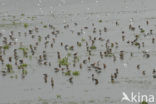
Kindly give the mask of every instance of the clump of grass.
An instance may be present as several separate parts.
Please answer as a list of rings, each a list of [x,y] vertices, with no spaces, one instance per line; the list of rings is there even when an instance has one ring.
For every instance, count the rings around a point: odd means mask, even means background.
[[[140,32],[143,33],[146,31],[143,29],[141,29]]]
[[[16,22],[14,21],[11,23],[14,25],[16,25]]]
[[[1,20],[5,21],[7,19],[4,18]]]
[[[32,18],[38,18],[36,16],[32,16]]]
[[[4,45],[3,48],[5,50],[9,49],[9,45]]]
[[[73,46],[71,46],[70,45],[69,50],[73,51],[71,50],[74,50]]]
[[[29,25],[26,23],[24,23],[24,28],[27,28]]]
[[[6,64],[7,71],[10,73],[11,71],[12,73],[12,69],[13,69],[11,64]]]
[[[27,54],[28,48],[20,48],[18,49],[23,51],[23,56],[26,57],[27,57]]]
[[[70,57],[71,55],[71,53],[67,53],[67,56]]]
[[[41,39],[42,39],[40,35],[38,38],[39,43],[40,41],[41,43]]]
[[[10,78],[14,78],[14,76],[10,76]]]
[[[23,75],[27,75],[27,73],[28,73],[26,69],[23,69],[22,72]]]
[[[141,44],[137,42],[134,43],[135,46],[139,46]]]
[[[110,53],[105,56],[109,57],[113,57],[115,55],[112,53]]]
[[[114,53],[110,52],[106,52],[105,57],[113,57],[114,55]]]
[[[59,60],[59,64],[65,66],[69,65],[68,58],[69,57],[64,57],[64,58]]]
[[[74,56],[74,60],[72,61],[75,63],[80,61],[78,60],[80,60],[78,56]]]
[[[139,104],[149,104],[147,102],[143,101],[143,102]]]
[[[70,70],[64,73],[66,77],[67,76],[70,76],[71,75],[71,71]]]
[[[96,49],[96,45],[95,47],[94,45],[90,47],[91,50],[95,50]]]
[[[46,101],[43,101],[42,104],[50,104]]]
[[[139,35],[135,35],[135,36],[138,40],[139,36]]]
[[[80,40],[83,42],[86,40],[83,38]]]
[[[29,57],[30,61],[32,58],[31,54]]]
[[[57,99],[61,99],[61,95],[56,95]]]
[[[93,100],[88,101],[91,103],[95,103],[95,101]]]
[[[102,20],[99,20],[99,23],[102,23]]]
[[[112,49],[114,46],[113,42],[111,45]]]
[[[25,64],[20,64],[22,65],[18,66],[19,69],[23,69],[27,67],[29,65]]]
[[[45,28],[47,28],[47,25],[42,26]]]
[[[16,17],[17,16],[13,16],[14,20]]]
[[[79,76],[80,72],[79,74],[79,71],[75,71],[71,73],[75,76]]]
[[[24,13],[22,13],[21,16],[24,16]]]
[[[19,50],[25,51],[29,50],[26,48],[19,48]]]
[[[21,64],[22,67],[27,67],[27,64]]]
[[[80,48],[82,46],[81,42],[77,42],[77,44]]]

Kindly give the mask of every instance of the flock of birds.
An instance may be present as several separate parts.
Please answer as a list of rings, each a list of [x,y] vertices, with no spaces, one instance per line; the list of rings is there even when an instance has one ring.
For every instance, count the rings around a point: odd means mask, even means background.
[[[7,34],[0,33],[0,52],[1,72],[2,76],[12,75],[17,72],[21,72],[22,79],[23,77],[24,79],[29,72],[25,69],[29,68],[29,64],[27,64],[27,60],[31,61],[35,58],[37,65],[46,67],[53,68],[53,72],[57,74],[57,73],[62,72],[63,75],[68,76],[69,83],[73,83],[74,74],[72,74],[71,70],[79,65],[80,73],[82,73],[81,69],[87,70],[89,71],[94,70],[95,72],[89,77],[95,85],[99,84],[99,80],[95,76],[95,74],[100,74],[103,70],[107,70],[107,64],[100,61],[95,62],[91,59],[95,56],[91,53],[95,52],[101,60],[107,58],[113,59],[112,63],[118,62],[118,55],[120,60],[125,60],[125,51],[123,50],[120,51],[119,54],[114,54],[113,50],[119,49],[120,43],[116,42],[111,44],[111,40],[104,37],[109,30],[107,27],[102,27],[101,29],[97,29],[94,22],[91,26],[80,28],[80,31],[76,32],[71,29],[71,24],[66,24],[63,26],[64,30],[62,31],[70,31],[72,35],[75,35],[75,37],[83,37],[83,32],[87,30],[93,33],[86,38],[81,41],[75,41],[76,45],[70,44],[60,41],[58,43],[57,38],[60,37],[61,39],[61,35],[67,35],[63,33],[63,32],[53,25],[49,24],[45,26],[42,22],[40,27],[35,26],[31,26],[25,27],[26,31],[24,32],[18,31],[20,32],[15,32],[12,30]],[[139,42],[140,36],[135,34],[134,40],[129,40],[126,38],[125,31],[121,31],[121,41],[138,49],[145,47],[145,42]],[[141,35],[142,33],[145,38],[148,35],[154,35],[152,28],[146,35],[144,29],[140,25],[137,27],[133,26],[133,24],[129,24],[128,29],[133,32],[134,31],[139,30]],[[68,54],[64,58],[64,54],[62,51],[58,50],[54,53],[57,59],[54,61],[58,64],[55,66],[49,59],[49,55],[52,54],[46,51],[57,49],[58,46]],[[110,74],[110,79],[111,83],[114,83],[120,74],[120,69],[116,68],[114,73]],[[79,52],[74,48],[83,48],[87,54],[83,60],[79,58]],[[100,42],[104,43],[104,47],[102,51],[97,51],[99,46],[96,46],[96,43],[100,41]],[[48,73],[43,73],[43,79],[45,83],[48,83]],[[147,51],[143,51],[143,57],[148,58],[151,56]],[[55,85],[55,81],[53,77],[50,77],[52,89]],[[41,28],[43,32],[44,31],[51,31],[46,35],[40,35]],[[119,21],[117,21],[113,24],[117,27],[121,25]],[[154,79],[156,77],[156,71],[154,68],[152,73]],[[141,69],[143,76],[146,76],[146,71]],[[136,65],[136,70],[140,70],[140,64]],[[152,38],[151,43],[155,45],[155,38]],[[75,27],[79,26],[79,23],[72,23]],[[150,25],[148,19],[145,23],[147,26]],[[24,38],[24,42],[17,38],[21,37]],[[133,57],[134,53],[130,51],[130,56]],[[103,20],[99,20],[98,23],[103,24]],[[72,58],[73,61],[71,61],[67,58]],[[75,75],[79,76],[79,71]],[[25,40],[29,42],[24,43]],[[16,75],[17,79],[19,75]],[[22,55],[21,53],[22,50]]]

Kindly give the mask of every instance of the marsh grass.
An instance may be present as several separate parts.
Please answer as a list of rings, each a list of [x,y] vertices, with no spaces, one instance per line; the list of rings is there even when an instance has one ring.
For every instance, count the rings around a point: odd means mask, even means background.
[[[59,64],[65,66],[69,65],[68,58],[69,57],[64,57],[64,58],[59,60]]]
[[[113,57],[115,55],[112,53],[109,53],[105,54],[105,57]]]
[[[68,53],[67,56],[70,57],[71,55],[71,53]]]
[[[4,45],[3,48],[4,50],[8,50],[9,49],[9,45]]]
[[[41,43],[41,39],[42,39],[40,35],[38,38],[39,43],[40,41]]]
[[[147,102],[143,101],[143,102],[139,104],[149,104]]]
[[[22,72],[23,75],[27,75],[27,73],[28,73],[26,69],[23,69]]]
[[[140,44],[137,42],[134,43],[135,46],[139,46]]]
[[[82,42],[86,41],[83,37],[81,40]]]
[[[80,48],[82,45],[79,41],[77,44]]]
[[[57,100],[58,99],[61,99],[61,95],[56,95]]]
[[[22,12],[21,16],[25,16],[24,12],[23,14]]]
[[[79,71],[75,71],[71,73],[75,76],[79,76],[80,75]]]
[[[7,71],[10,73],[13,73],[13,68],[11,64],[6,64]]]
[[[44,25],[43,28],[47,28],[47,25]]]
[[[70,70],[64,73],[66,77],[67,76],[70,76],[71,75],[71,71]]]
[[[73,62],[76,62],[74,63],[79,62],[80,58],[77,56],[75,56]]]
[[[19,69],[23,69],[27,67],[29,65],[25,64],[21,64],[19,67]]]
[[[69,50],[72,51],[74,50],[72,45],[71,47],[70,45]]]
[[[27,54],[28,48],[20,48],[18,49],[23,51],[23,56],[26,57],[27,57]]]
[[[94,45],[89,48],[92,50],[96,50],[96,45],[95,47]]]
[[[12,65],[10,64],[6,64],[6,67],[10,69],[12,69]]]
[[[29,26],[28,23],[24,23],[24,28],[27,28]]]
[[[140,32],[143,33],[146,31],[143,29],[141,29]]]
[[[99,23],[102,23],[102,20],[99,20]]]

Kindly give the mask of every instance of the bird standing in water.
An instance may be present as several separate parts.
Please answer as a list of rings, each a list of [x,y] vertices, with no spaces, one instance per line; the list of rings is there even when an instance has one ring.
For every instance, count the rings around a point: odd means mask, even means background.
[[[43,74],[44,76],[44,82],[47,83],[48,74],[47,76],[47,74]]]

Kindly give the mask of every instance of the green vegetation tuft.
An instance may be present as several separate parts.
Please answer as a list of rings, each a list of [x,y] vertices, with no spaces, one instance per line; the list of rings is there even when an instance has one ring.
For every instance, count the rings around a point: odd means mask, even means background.
[[[24,13],[22,13],[21,16],[24,16]]]
[[[57,99],[61,99],[61,95],[56,95]]]
[[[18,49],[23,51],[23,56],[26,57],[27,57],[27,54],[28,48],[20,48]]]
[[[71,55],[71,53],[67,53],[67,56],[70,57]]]
[[[70,76],[71,75],[71,71],[70,70],[64,73],[66,77],[67,76]]]
[[[9,49],[9,45],[4,45],[3,48],[4,49],[6,50]]]
[[[143,102],[139,104],[149,104],[147,102],[143,101]]]
[[[96,49],[96,45],[95,47],[94,45],[90,47],[91,50],[95,50]]]
[[[28,73],[26,69],[23,69],[22,72],[23,75],[27,75],[27,73]]]
[[[10,73],[14,71],[11,70],[13,69],[11,64],[6,64],[7,71]]]
[[[75,71],[71,73],[75,76],[79,76],[80,72],[79,74],[79,71]]]
[[[83,42],[86,40],[83,38],[80,40]]]
[[[80,48],[82,46],[81,42],[77,42],[77,44]]]
[[[59,64],[65,66],[69,65],[68,58],[69,57],[64,57],[64,58],[59,60]]]
[[[141,29],[140,32],[143,33],[146,31],[143,29]]]
[[[102,23],[102,20],[99,20],[99,23]]]
[[[29,65],[25,64],[20,64],[22,65],[18,66],[19,69],[23,69],[27,67]]]
[[[42,26],[45,28],[47,28],[47,25]]]
[[[24,28],[27,28],[29,25],[26,23],[24,23]]]

